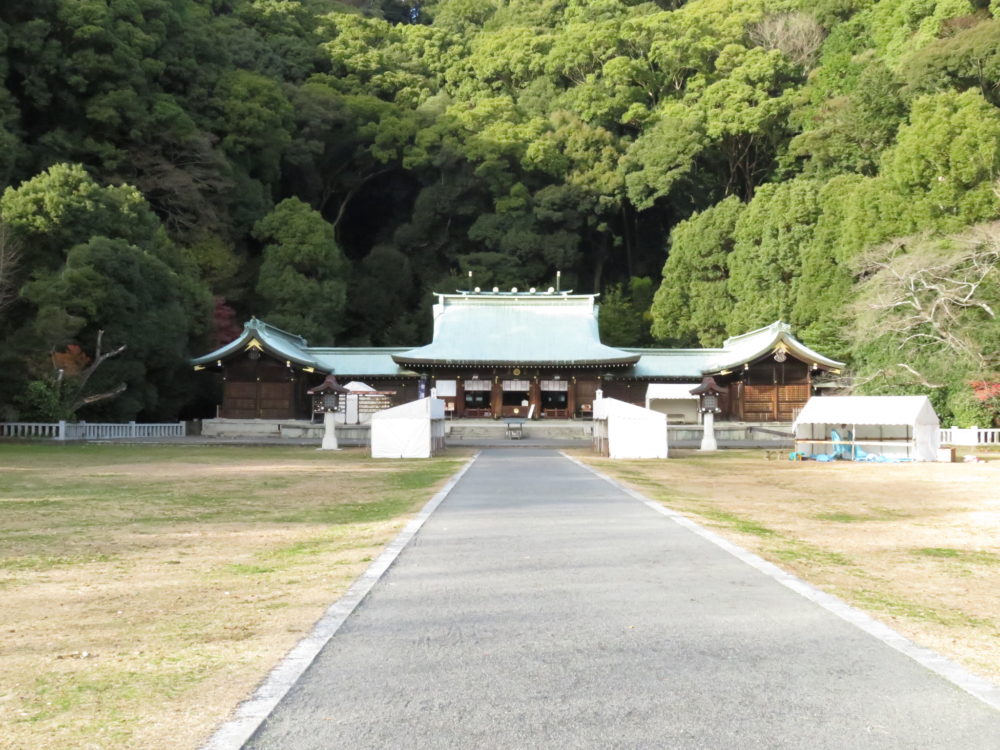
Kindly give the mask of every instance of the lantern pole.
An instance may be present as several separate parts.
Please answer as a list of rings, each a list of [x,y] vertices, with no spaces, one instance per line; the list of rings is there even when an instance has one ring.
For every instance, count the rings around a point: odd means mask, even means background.
[[[340,450],[336,434],[336,414],[339,410],[339,399],[341,394],[346,394],[347,390],[338,384],[334,375],[330,373],[320,386],[307,391],[318,402],[317,406],[322,409],[324,416],[324,434],[319,450]],[[319,409],[314,405],[314,411]]]
[[[700,451],[716,451],[718,447],[716,438],[714,434],[714,419],[715,413],[711,410],[705,410],[703,417],[703,435],[700,447]]]
[[[715,414],[720,412],[719,396],[726,390],[717,384],[713,377],[706,375],[700,385],[690,391],[691,394],[700,397],[700,410],[703,416],[703,434],[700,447],[700,451],[718,451],[718,446],[714,431],[714,420]]]
[[[321,445],[320,450],[340,450],[337,439],[335,425],[335,412],[331,411],[324,411],[324,434]]]

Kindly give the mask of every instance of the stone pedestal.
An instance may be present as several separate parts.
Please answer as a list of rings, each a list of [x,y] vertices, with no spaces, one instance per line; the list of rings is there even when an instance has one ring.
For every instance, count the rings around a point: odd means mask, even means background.
[[[703,434],[700,449],[702,451],[714,451],[718,449],[717,442],[714,433],[714,413],[710,411],[705,411],[703,419]]]
[[[335,427],[335,414],[332,412],[326,412],[324,415],[324,434],[320,450],[339,450]]]

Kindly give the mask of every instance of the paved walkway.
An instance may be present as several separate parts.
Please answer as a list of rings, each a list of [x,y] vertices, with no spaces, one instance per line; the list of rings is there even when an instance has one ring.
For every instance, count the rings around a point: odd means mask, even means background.
[[[248,744],[251,748],[696,748],[995,749],[1000,746],[1000,712],[610,485],[552,450],[486,450],[360,607],[351,616]]]

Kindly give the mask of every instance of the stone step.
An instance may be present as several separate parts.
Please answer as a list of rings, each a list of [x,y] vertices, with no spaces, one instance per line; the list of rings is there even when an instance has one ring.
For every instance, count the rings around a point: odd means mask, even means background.
[[[588,440],[592,434],[592,422],[560,421],[530,420],[521,425],[523,438],[550,439],[571,439]],[[492,421],[476,420],[452,420],[447,425],[447,437],[454,440],[477,439],[503,439],[506,435],[506,423],[501,420]]]

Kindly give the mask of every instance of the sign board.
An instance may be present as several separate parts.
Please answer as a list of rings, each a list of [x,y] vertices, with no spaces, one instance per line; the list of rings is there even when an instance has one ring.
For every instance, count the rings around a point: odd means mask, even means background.
[[[359,394],[348,394],[346,397],[346,411],[345,424],[359,424]]]
[[[436,382],[436,389],[437,397],[442,398],[454,398],[457,394],[457,380],[446,380],[438,379]]]

